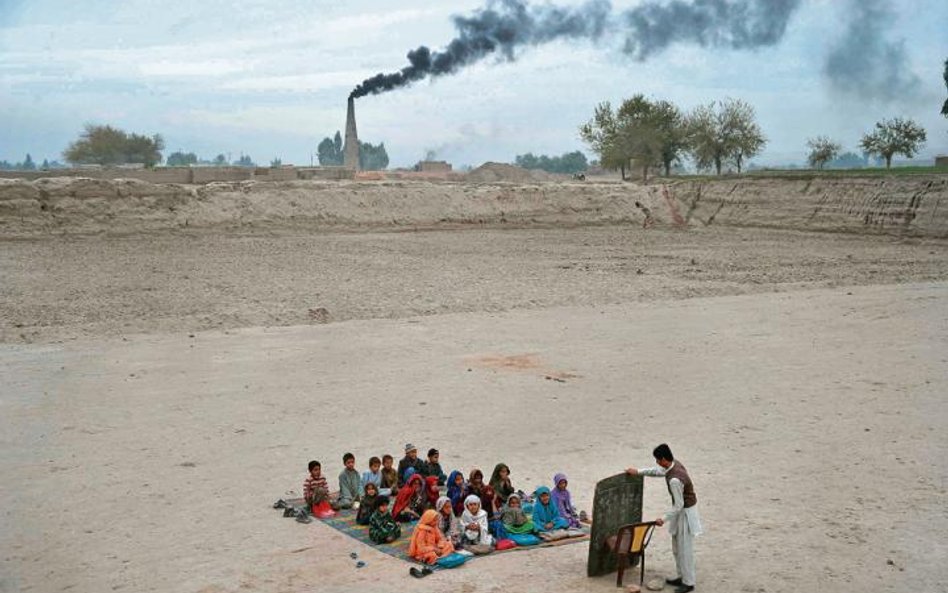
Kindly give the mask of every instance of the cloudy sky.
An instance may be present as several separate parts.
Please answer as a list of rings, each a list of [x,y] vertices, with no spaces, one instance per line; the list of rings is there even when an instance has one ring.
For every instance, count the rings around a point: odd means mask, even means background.
[[[34,160],[57,159],[86,123],[107,123],[141,134],[161,133],[166,139],[166,155],[175,150],[192,151],[207,159],[221,152],[235,159],[243,152],[262,164],[278,156],[285,163],[308,164],[319,140],[344,126],[346,98],[354,86],[371,75],[403,68],[407,51],[420,45],[442,48],[456,35],[451,16],[469,14],[485,4],[480,0],[331,0],[159,2],[155,0],[102,1],[0,0],[0,159],[17,162],[30,152]],[[941,69],[948,54],[948,2],[941,0],[773,0],[788,5],[799,3],[778,43],[751,50],[704,48],[687,41],[674,44],[640,62],[623,52],[623,32],[611,29],[596,40],[562,40],[518,49],[514,62],[490,57],[457,73],[357,101],[360,139],[386,143],[394,167],[413,164],[429,150],[457,165],[509,160],[524,152],[556,154],[584,148],[576,133],[599,101],[617,102],[636,93],[673,101],[685,108],[727,97],[742,98],[755,106],[769,143],[758,164],[803,162],[806,138],[825,133],[854,151],[859,138],[878,118],[910,116],[927,128],[929,140],[922,156],[948,153],[948,121],[937,113],[946,95]],[[614,0],[611,7],[616,16],[644,2]],[[558,0],[559,5],[576,8],[581,1]]]

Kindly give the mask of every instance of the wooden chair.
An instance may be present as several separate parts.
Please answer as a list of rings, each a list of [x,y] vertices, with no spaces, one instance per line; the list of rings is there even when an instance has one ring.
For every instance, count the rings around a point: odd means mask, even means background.
[[[616,555],[617,563],[617,587],[621,587],[626,567],[635,565],[636,561],[641,561],[640,580],[640,585],[644,582],[645,562],[645,552],[651,538],[656,522],[643,522],[620,526],[615,536],[608,537],[604,542],[606,547]]]

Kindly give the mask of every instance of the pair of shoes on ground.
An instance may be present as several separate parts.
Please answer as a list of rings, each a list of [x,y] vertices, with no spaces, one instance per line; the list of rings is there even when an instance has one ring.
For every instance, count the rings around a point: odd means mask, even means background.
[[[295,515],[296,521],[302,523],[307,524],[312,522],[308,509],[302,508],[295,511]]]
[[[694,591],[695,587],[690,585],[684,585],[680,576],[674,579],[670,579],[666,578],[665,582],[670,585],[677,587],[674,589],[675,593],[689,593]]]
[[[433,573],[433,572],[429,567],[425,566],[420,569],[416,567],[411,567],[409,571],[410,575],[416,578],[423,578]]]

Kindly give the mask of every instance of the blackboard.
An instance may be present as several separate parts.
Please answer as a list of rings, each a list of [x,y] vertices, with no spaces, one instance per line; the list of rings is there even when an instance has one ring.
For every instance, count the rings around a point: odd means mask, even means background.
[[[615,535],[620,526],[628,524],[642,522],[643,476],[633,476],[623,473],[602,480],[596,485],[593,504],[592,525],[587,566],[587,576],[599,576],[616,570],[615,555],[603,548],[603,541],[611,535]]]

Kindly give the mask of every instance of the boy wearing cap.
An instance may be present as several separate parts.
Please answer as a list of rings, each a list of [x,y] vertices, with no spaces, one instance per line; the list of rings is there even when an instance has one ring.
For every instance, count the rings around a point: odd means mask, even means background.
[[[424,475],[424,462],[417,457],[417,448],[410,443],[405,445],[405,457],[399,462],[398,471],[398,483],[399,487],[403,486],[405,482],[405,472],[410,468],[414,468],[415,472]]]

